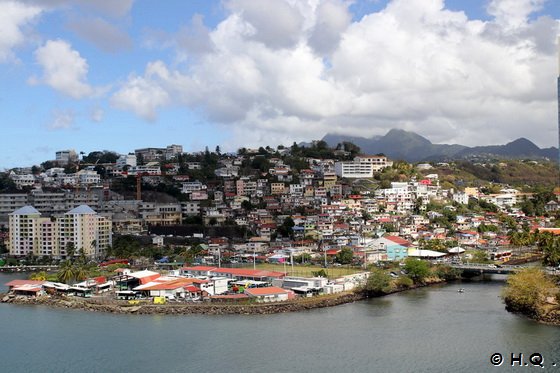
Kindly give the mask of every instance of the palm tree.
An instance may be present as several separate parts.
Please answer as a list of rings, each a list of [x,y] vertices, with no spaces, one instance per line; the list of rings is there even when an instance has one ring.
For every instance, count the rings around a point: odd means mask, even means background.
[[[72,242],[68,242],[66,245],[65,250],[66,248],[66,254],[68,259],[73,260],[76,250],[75,244]]]
[[[88,270],[87,266],[83,263],[79,263],[73,267],[74,273],[74,277],[79,281],[85,280],[88,276]]]
[[[57,275],[60,282],[67,283],[71,282],[75,277],[75,269],[72,262],[68,260],[66,260],[61,264],[58,272]]]

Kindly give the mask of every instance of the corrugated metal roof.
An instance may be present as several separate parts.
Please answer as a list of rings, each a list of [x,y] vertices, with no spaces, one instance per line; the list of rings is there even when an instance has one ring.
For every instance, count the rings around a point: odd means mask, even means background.
[[[5,284],[5,286],[10,287],[26,285],[41,285],[46,282],[44,281],[33,280],[19,279],[15,279]]]
[[[25,206],[16,210],[9,214],[10,215],[31,215],[36,214],[41,215],[41,213],[33,207],[31,206]]]
[[[81,205],[67,212],[66,214],[97,214],[92,208],[87,205]]]

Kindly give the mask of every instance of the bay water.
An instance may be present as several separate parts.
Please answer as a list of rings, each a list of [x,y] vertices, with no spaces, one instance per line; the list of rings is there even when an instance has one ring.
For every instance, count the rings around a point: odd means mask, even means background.
[[[0,340],[0,372],[320,372],[459,372],[518,371],[541,369],[533,364],[541,365],[547,370],[560,370],[560,327],[541,325],[518,315],[506,312],[500,296],[504,281],[453,284],[429,287],[339,306],[302,312],[268,315],[237,315],[217,316],[195,315],[117,315],[75,310],[52,309],[44,306],[0,304],[1,335]],[[21,275],[1,274],[1,285]],[[528,359],[535,353],[541,354],[542,360]]]

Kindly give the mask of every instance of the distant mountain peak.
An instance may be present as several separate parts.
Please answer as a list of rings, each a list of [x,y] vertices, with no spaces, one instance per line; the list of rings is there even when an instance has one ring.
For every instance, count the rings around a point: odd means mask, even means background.
[[[395,160],[401,159],[409,162],[436,161],[459,159],[474,157],[531,158],[539,159],[546,158],[557,160],[557,148],[541,149],[527,138],[520,138],[504,145],[483,146],[469,147],[461,145],[434,144],[426,138],[414,132],[398,129],[391,129],[383,136],[376,136],[369,138],[348,136],[337,134],[328,134],[322,139],[333,147],[344,141],[349,141],[360,147],[363,153],[372,154],[382,153]]]
[[[515,147],[523,149],[529,149],[533,151],[537,151],[541,149],[537,146],[531,141],[527,139],[522,137],[515,140],[506,144],[505,146],[508,147]]]

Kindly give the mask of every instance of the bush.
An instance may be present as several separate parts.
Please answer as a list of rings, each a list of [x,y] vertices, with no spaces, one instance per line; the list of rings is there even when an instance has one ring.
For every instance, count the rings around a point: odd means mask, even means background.
[[[460,274],[461,274],[460,270],[444,265],[438,265],[434,272],[435,275],[439,278],[446,281],[456,280],[456,279],[460,278]]]
[[[362,290],[366,293],[367,296],[374,296],[386,294],[391,291],[391,279],[390,275],[383,270],[374,267],[370,273],[366,284]]]
[[[538,317],[542,312],[544,303],[547,297],[553,296],[556,289],[555,283],[547,277],[543,271],[535,267],[524,269],[510,275],[507,281],[507,285],[504,289],[502,295],[505,301],[508,310],[516,312],[521,312],[529,316]]]
[[[414,284],[414,282],[410,277],[406,276],[402,276],[396,280],[395,283],[396,286],[401,289],[407,289],[413,286]]]
[[[411,258],[407,258],[403,269],[407,272],[409,277],[416,283],[423,283],[425,278],[430,275],[430,266],[428,262],[422,260]]]

